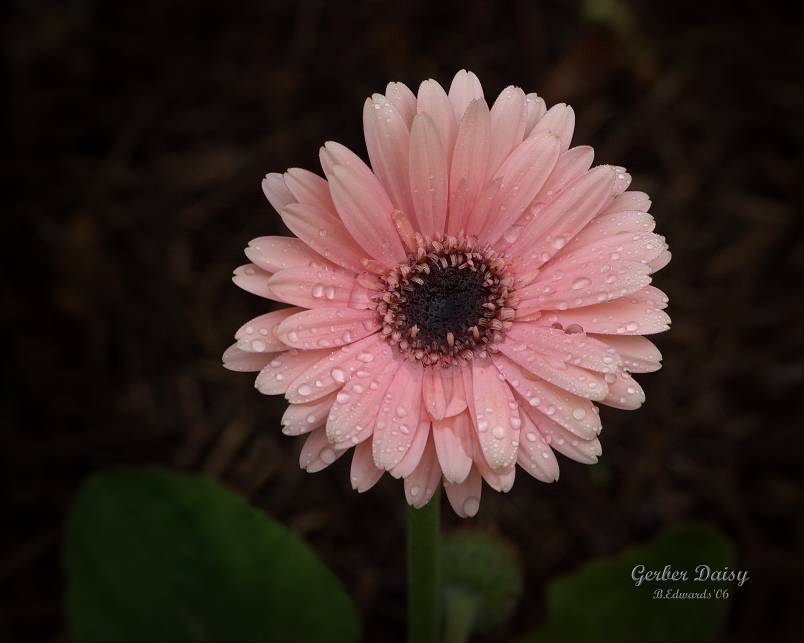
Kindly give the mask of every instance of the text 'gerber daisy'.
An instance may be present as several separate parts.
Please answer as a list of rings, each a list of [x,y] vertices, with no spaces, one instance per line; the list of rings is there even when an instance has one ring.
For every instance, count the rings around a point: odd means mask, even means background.
[[[664,238],[654,233],[648,195],[627,189],[631,178],[621,166],[592,166],[592,147],[570,147],[575,112],[563,103],[546,110],[543,99],[513,86],[504,89],[489,109],[477,76],[460,70],[447,92],[434,80],[423,81],[416,95],[402,83],[391,83],[364,103],[363,122],[370,166],[344,146],[329,141],[319,151],[324,177],[301,169],[267,175],[262,184],[266,196],[295,237],[259,237],[244,251],[251,262],[235,270],[234,282],[248,292],[291,305],[248,321],[235,335],[237,342],[224,353],[224,365],[233,370],[259,372],[255,385],[263,394],[283,394],[290,404],[282,420],[285,435],[306,435],[300,466],[313,473],[352,450],[351,481],[357,491],[370,489],[385,472],[403,479],[407,501],[418,508],[427,503],[442,481],[453,509],[464,518],[478,512],[483,480],[496,491],[511,490],[517,465],[541,481],[554,482],[560,474],[554,451],[582,463],[594,463],[600,454],[598,402],[621,409],[638,409],[645,397],[630,373],[660,369],[660,352],[643,336],[668,329],[667,296],[651,285],[651,275],[671,259]]]

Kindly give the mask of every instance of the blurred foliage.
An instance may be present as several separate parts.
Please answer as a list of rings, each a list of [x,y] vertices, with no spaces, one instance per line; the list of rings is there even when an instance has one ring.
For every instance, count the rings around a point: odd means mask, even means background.
[[[94,475],[81,489],[68,524],[65,559],[68,575],[67,611],[74,639],[82,641],[283,641],[327,643],[345,643],[358,640],[360,629],[356,609],[336,578],[301,540],[230,492],[211,480],[155,470],[119,469]]]
[[[574,573],[551,581],[546,590],[548,619],[542,628],[522,639],[520,643],[645,643],[677,643],[681,642],[698,643],[715,640],[724,626],[730,601],[715,594],[717,590],[733,591],[733,583],[705,581],[694,582],[695,568],[700,564],[708,565],[713,570],[721,570],[728,566],[733,569],[735,554],[733,545],[718,531],[705,526],[685,526],[667,530],[647,544],[627,549],[618,555],[589,562]],[[663,570],[667,564],[675,570],[688,572],[688,581],[645,581],[637,588],[630,574],[636,565],[644,565],[646,570]],[[654,591],[682,592],[711,592],[710,598],[654,598]]]
[[[523,583],[521,564],[510,545],[492,534],[474,530],[462,529],[444,535],[442,547],[442,575],[446,608],[446,627],[448,634],[452,631],[457,640],[463,640],[455,633],[462,628],[482,632],[506,621],[513,611],[522,593]]]

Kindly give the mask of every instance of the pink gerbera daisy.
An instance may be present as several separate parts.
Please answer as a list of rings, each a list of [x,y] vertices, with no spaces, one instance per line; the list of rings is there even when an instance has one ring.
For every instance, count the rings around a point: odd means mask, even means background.
[[[246,322],[223,357],[227,369],[259,372],[255,385],[263,394],[283,394],[290,404],[282,419],[285,435],[307,435],[299,460],[307,472],[319,471],[352,450],[351,481],[357,491],[370,489],[385,472],[403,479],[407,501],[415,507],[424,506],[442,481],[454,511],[465,518],[478,512],[483,480],[497,491],[509,491],[518,465],[540,481],[554,482],[560,474],[554,451],[579,462],[594,463],[601,453],[598,402],[621,409],[638,409],[645,395],[630,373],[660,369],[661,354],[643,335],[667,330],[666,295],[650,285],[651,275],[671,259],[664,238],[655,233],[646,193],[627,190],[631,178],[621,166],[592,166],[593,148],[569,145],[574,126],[573,108],[561,103],[546,111],[543,99],[513,86],[504,89],[489,109],[477,76],[461,70],[447,92],[434,80],[423,81],[416,96],[404,84],[394,83],[365,101],[363,120],[370,167],[344,146],[328,141],[319,152],[324,178],[300,168],[264,177],[263,192],[295,237],[259,237],[244,251],[251,263],[235,269],[234,283],[251,293],[291,305]]]

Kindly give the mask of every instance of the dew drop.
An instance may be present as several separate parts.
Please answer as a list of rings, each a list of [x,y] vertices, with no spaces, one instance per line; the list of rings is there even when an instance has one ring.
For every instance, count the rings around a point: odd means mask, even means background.
[[[583,289],[588,287],[591,283],[589,279],[585,277],[581,277],[574,280],[572,284],[572,289],[577,290]]]
[[[573,410],[572,415],[576,420],[582,420],[584,419],[586,415],[586,411],[582,408],[581,409],[580,407]]]
[[[480,502],[479,498],[473,496],[466,499],[463,504],[463,508],[464,512],[470,517],[475,516],[479,509]]]

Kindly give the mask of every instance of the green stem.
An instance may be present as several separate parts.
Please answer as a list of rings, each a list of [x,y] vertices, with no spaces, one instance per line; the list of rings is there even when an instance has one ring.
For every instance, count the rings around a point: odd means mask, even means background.
[[[440,500],[441,490],[439,486],[428,504],[421,509],[408,508],[407,532],[408,576],[408,643],[438,643],[439,621],[441,607],[439,546],[440,542]]]
[[[477,602],[473,596],[461,591],[454,591],[447,594],[445,608],[445,626],[444,643],[466,643],[469,639],[475,617]]]

